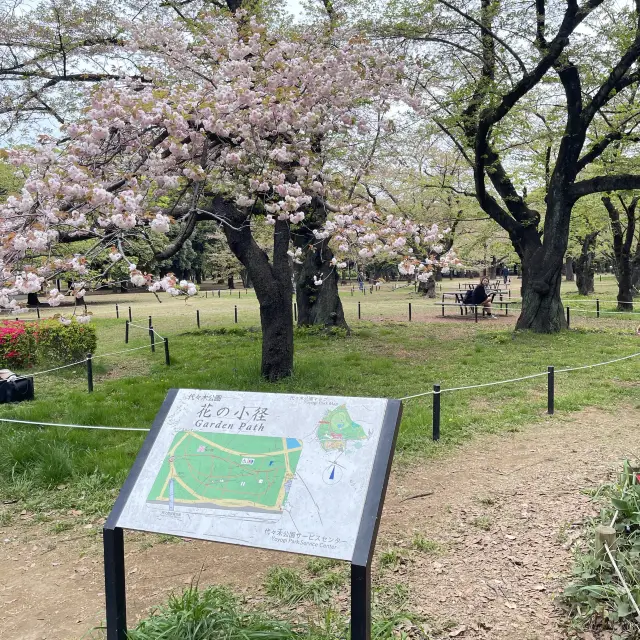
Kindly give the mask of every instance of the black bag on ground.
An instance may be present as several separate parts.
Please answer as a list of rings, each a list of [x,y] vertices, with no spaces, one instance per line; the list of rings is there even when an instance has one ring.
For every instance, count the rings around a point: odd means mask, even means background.
[[[0,404],[30,400],[34,399],[34,386],[33,377],[20,377],[7,370],[0,370]]]

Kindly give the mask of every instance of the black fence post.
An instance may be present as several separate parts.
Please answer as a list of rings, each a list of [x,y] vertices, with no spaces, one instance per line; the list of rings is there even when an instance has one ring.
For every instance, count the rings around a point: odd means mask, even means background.
[[[196,310],[196,313],[197,327],[200,328],[200,311],[198,310]]]
[[[599,299],[596,299],[596,310],[597,314],[596,317],[599,318],[600,316],[600,303]]]
[[[220,299],[221,295],[221,291],[219,288],[218,292],[218,296]]]
[[[478,321],[478,305],[476,305],[474,306],[475,312],[475,323],[479,322]]]
[[[208,297],[208,292],[205,292],[205,299],[209,298]]]
[[[86,361],[87,365],[87,372],[88,392],[93,392],[93,379],[92,358],[92,354],[88,352]]]
[[[570,328],[570,307],[567,307],[566,312],[567,327]]]
[[[164,340],[165,361],[166,366],[170,366],[170,358],[169,347],[168,338],[165,337]]]
[[[362,303],[358,302],[358,319],[361,319],[361,304]]]
[[[37,317],[39,320],[41,316],[40,315],[40,309],[38,305],[36,308],[37,313]]]
[[[548,366],[548,408],[547,412],[550,416],[554,414],[554,366]]]
[[[433,389],[433,408],[432,431],[432,437],[433,441],[438,441],[440,438],[440,428],[441,406],[440,396],[441,396],[440,388],[440,384],[434,384]]]
[[[234,305],[234,319],[235,323],[238,323],[238,310],[237,305]]]
[[[130,305],[128,308],[129,318],[130,323],[132,320],[132,309]]]
[[[119,305],[117,304],[115,305],[116,315],[116,319],[119,319]]]
[[[408,307],[409,321],[412,321],[412,304],[410,301],[408,304]]]
[[[129,323],[128,319],[125,323],[125,344],[128,344],[129,340]]]
[[[155,334],[153,328],[154,327],[150,325],[149,327],[149,331],[151,348],[151,352],[155,354]]]

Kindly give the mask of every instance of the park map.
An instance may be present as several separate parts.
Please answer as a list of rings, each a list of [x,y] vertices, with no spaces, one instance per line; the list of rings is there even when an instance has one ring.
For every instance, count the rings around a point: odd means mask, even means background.
[[[352,555],[358,534],[387,404],[386,399],[257,393],[250,392],[180,389],[165,406],[164,414],[148,440],[148,449],[118,517],[119,527],[348,560]]]
[[[190,431],[184,431],[176,434],[170,449],[151,490],[148,502],[166,504],[171,511],[177,505],[250,511],[281,512],[286,500],[302,450],[302,443],[294,438],[239,434],[230,434]]]
[[[148,497],[150,504],[165,504],[172,511],[178,506],[185,506],[263,512],[281,512],[286,502],[302,451],[302,442],[295,438],[240,434],[231,434],[191,431],[181,431],[176,434]],[[324,451],[346,451],[350,443],[366,440],[367,436],[363,428],[352,420],[345,404],[327,412],[317,426],[316,436]],[[331,467],[326,477],[327,484],[337,479],[338,468]]]

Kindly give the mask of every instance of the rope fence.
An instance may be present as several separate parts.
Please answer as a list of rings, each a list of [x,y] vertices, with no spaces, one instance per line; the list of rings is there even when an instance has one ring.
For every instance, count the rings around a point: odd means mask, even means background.
[[[96,359],[120,355],[136,351],[150,349],[153,353],[155,350],[155,336],[159,338],[160,343],[164,345],[165,361],[166,366],[170,366],[170,361],[169,342],[167,337],[161,335],[150,326],[149,328],[145,327],[140,327],[146,331],[148,330],[151,338],[150,344],[118,351],[101,354],[94,354],[90,353],[83,359],[70,363],[44,370],[18,376],[17,378],[22,379],[31,378],[51,373],[80,365],[86,364],[88,392],[93,392],[93,361]],[[68,426],[72,427],[75,425],[56,425],[52,424],[51,426]],[[109,429],[109,427],[94,427],[96,428]],[[1,380],[0,384],[7,382],[7,380]],[[127,337],[129,324],[127,320]]]

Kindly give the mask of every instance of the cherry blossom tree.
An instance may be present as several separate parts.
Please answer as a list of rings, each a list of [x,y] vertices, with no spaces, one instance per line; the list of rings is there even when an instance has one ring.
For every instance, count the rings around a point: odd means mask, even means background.
[[[322,141],[366,126],[361,114],[369,102],[401,95],[402,64],[355,34],[342,32],[330,43],[312,30],[282,38],[244,12],[228,13],[208,8],[200,12],[197,20],[171,20],[125,25],[129,40],[119,44],[130,56],[139,58],[140,73],[129,77],[124,69],[88,92],[83,116],[63,127],[62,140],[43,135],[36,146],[4,151],[5,159],[24,175],[22,193],[7,198],[0,209],[2,275],[0,305],[16,309],[16,295],[49,289],[49,304],[60,304],[61,294],[49,284],[63,271],[76,273],[75,296],[83,297],[91,261],[106,254],[112,264],[127,261],[132,284],[176,295],[196,295],[196,285],[167,276],[156,281],[126,257],[133,238],[152,240],[154,234],[167,234],[175,223],[180,227],[172,241],[155,255],[159,261],[177,253],[200,221],[215,221],[223,231],[231,250],[248,271],[259,299],[263,337],[262,373],[271,381],[290,374],[293,364],[290,246],[291,230],[302,227],[309,207],[325,207],[333,217],[320,229],[312,230],[317,243],[334,238],[339,250],[373,255],[384,250],[397,254],[415,228],[407,219],[381,218],[375,210],[346,204],[339,184],[323,165]],[[258,245],[253,234],[253,220],[258,216],[274,229],[272,258]],[[88,251],[70,258],[57,256],[56,246],[81,240],[93,242]],[[314,276],[314,286],[321,287],[327,274]]]

